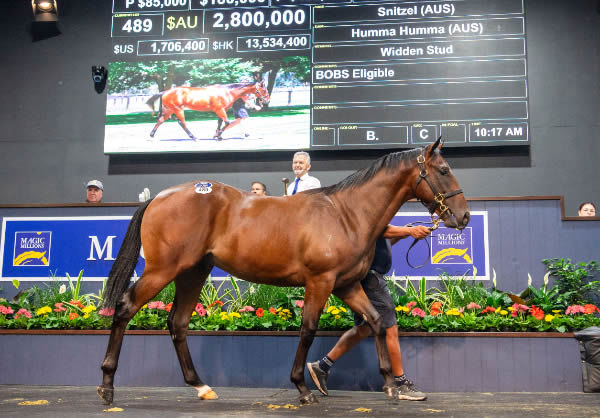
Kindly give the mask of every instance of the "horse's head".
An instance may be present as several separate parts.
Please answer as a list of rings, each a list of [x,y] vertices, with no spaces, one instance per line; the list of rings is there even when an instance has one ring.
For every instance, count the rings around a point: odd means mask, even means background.
[[[256,85],[256,92],[257,100],[260,106],[265,106],[266,104],[267,106],[270,101],[270,96],[264,80],[261,80],[256,82],[255,87]]]
[[[441,136],[435,143],[424,148],[417,159],[419,171],[415,187],[415,195],[429,210],[431,214],[437,213],[447,227],[462,229],[466,227],[470,219],[469,207],[462,191],[446,160],[441,155],[440,150],[442,143]]]

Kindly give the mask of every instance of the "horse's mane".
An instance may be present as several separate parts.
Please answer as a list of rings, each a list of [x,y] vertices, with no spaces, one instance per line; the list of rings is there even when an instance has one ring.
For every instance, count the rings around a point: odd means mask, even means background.
[[[344,190],[359,186],[371,180],[377,173],[383,169],[388,171],[398,169],[402,164],[414,159],[422,153],[422,147],[410,150],[392,153],[381,157],[372,163],[371,165],[352,174],[341,181],[333,185],[315,189],[308,190],[303,192],[313,194],[322,193],[326,195],[330,195]]]
[[[223,86],[231,89],[236,88],[240,88],[249,86],[254,85],[257,83],[255,82],[249,82],[245,83],[231,83],[233,84],[221,85]]]

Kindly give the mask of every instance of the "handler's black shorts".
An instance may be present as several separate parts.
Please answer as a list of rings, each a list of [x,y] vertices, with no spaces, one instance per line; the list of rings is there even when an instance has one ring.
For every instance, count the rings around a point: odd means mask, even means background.
[[[370,301],[382,318],[382,323],[384,328],[388,328],[397,324],[397,320],[394,303],[387,287],[386,281],[382,275],[374,270],[370,270],[366,277],[360,282],[362,287]],[[354,322],[357,326],[362,324],[365,322],[361,315],[354,313]]]
[[[242,108],[236,109],[234,107],[234,112],[235,118],[245,118],[249,117],[248,113],[245,107],[240,107]]]

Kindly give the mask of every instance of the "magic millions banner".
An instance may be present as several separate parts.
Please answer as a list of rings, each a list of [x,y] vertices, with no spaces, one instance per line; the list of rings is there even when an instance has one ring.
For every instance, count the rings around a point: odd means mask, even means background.
[[[3,218],[0,251],[0,280],[43,281],[56,277],[77,276],[80,270],[84,271],[84,281],[102,281],[107,277],[122,242],[130,220],[128,216]],[[430,245],[421,240],[409,251],[413,238],[403,239],[393,246],[393,267],[389,274],[400,277],[435,279],[445,272],[452,276],[466,275],[470,278],[489,279],[487,221],[487,212],[471,212],[471,220],[468,227],[461,231],[440,226],[429,239]],[[430,217],[425,213],[397,213],[391,224],[400,225],[429,221]],[[141,276],[145,265],[142,252],[133,276]],[[213,278],[228,276],[222,270],[215,268],[212,273]],[[419,268],[411,268],[406,261],[407,251],[409,262],[414,266],[425,265]]]

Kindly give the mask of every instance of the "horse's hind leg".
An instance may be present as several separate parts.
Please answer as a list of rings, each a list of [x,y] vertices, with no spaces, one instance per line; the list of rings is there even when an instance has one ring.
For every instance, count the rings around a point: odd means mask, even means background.
[[[227,115],[225,109],[217,109],[215,112],[219,119],[217,129],[213,138],[219,140],[223,139],[222,136],[223,131],[225,131],[230,123],[232,123],[228,120]],[[225,128],[221,129],[221,124],[224,123],[224,127]]]
[[[191,132],[187,127],[186,122],[185,124],[184,108],[180,108],[175,110],[174,109],[174,113],[177,118],[179,125],[181,126],[191,139],[196,140],[198,139],[191,133]]]
[[[166,275],[161,272],[144,273],[141,278],[131,287],[125,292],[120,300],[116,305],[111,328],[111,332],[105,358],[101,366],[103,373],[103,379],[102,383],[97,390],[99,395],[107,404],[111,404],[113,400],[114,388],[114,376],[118,365],[118,361],[125,329],[131,318],[138,312],[140,308],[152,298],[172,280],[173,276]]]
[[[182,273],[175,279],[176,291],[172,307],[168,319],[168,326],[181,367],[185,382],[195,388],[198,392],[199,399],[217,399],[218,397],[214,391],[199,378],[195,369],[189,350],[187,343],[187,333],[190,319],[196,305],[201,290],[213,266],[206,257],[197,267]]]
[[[162,123],[170,118],[172,114],[173,113],[164,109],[163,110],[162,115],[159,117],[155,125],[150,134],[151,139],[155,134],[158,128]]]

